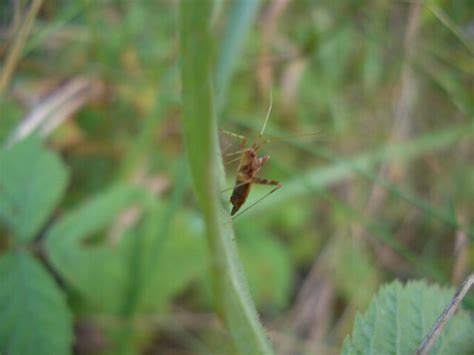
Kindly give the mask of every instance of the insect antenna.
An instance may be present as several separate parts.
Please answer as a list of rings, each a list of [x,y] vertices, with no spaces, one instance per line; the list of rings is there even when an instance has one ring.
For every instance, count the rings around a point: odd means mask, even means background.
[[[262,145],[264,144],[290,140],[294,138],[306,137],[317,136],[321,135],[321,132],[319,131],[315,131],[317,132],[305,133],[297,134],[293,134],[283,137],[272,137],[265,140],[261,143]]]
[[[272,88],[270,91],[269,103],[266,115],[264,121],[263,125],[257,138],[257,140],[261,140],[262,138],[266,127],[272,110],[273,101],[273,97]],[[256,151],[257,150],[261,147],[260,146],[264,144],[264,142],[260,142],[259,144],[255,143],[254,142],[253,147]]]
[[[273,98],[272,91],[271,89],[270,94],[269,105],[267,111],[267,112],[262,128],[258,137],[259,138],[261,138],[263,136],[268,120],[269,119],[272,108],[272,104]]]

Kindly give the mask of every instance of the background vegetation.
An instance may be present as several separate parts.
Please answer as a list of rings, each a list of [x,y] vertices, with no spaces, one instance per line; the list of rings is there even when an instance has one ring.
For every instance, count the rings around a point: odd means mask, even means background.
[[[0,312],[0,351],[10,354],[57,354],[70,353],[221,354],[253,348],[270,352],[253,311],[254,304],[276,353],[339,353],[344,342],[344,351],[358,353],[365,338],[363,332],[352,332],[352,344],[346,336],[377,314],[377,306],[414,305],[410,295],[426,297],[416,308],[433,321],[453,291],[421,282],[383,288],[374,304],[369,302],[383,283],[421,279],[444,286],[457,285],[474,269],[474,11],[473,1],[305,1],[219,1],[190,12],[191,1],[30,1],[1,2],[0,7]],[[234,220],[216,210],[216,199],[228,200],[229,191],[218,196],[219,186],[232,186],[237,166],[225,154],[239,149],[238,139],[220,137],[226,173],[225,183],[214,138],[220,128],[256,139],[273,93],[273,108],[261,153],[272,156],[259,175],[281,181],[284,187]],[[472,333],[473,294],[462,303],[466,311],[454,326]],[[437,353],[457,344],[448,336],[461,333],[450,329]],[[179,37],[191,39],[190,56],[183,58]],[[254,187],[248,205],[265,194],[269,187]],[[390,340],[392,327],[387,323],[378,326]],[[199,75],[213,81],[201,91]],[[412,351],[417,344],[412,338],[401,351]],[[461,350],[470,353],[472,346],[461,339]],[[382,349],[389,353],[394,349],[381,338]],[[402,306],[395,314],[414,315]],[[369,312],[355,321],[356,310]],[[429,329],[428,321],[416,329]]]

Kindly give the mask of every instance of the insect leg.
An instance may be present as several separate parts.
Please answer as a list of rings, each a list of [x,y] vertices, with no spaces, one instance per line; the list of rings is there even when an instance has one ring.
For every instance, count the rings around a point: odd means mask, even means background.
[[[241,139],[241,147],[244,148],[247,142],[247,138],[244,136],[236,134],[232,132],[221,129],[220,130],[221,132],[225,134],[229,135],[233,137]]]
[[[280,187],[278,188],[282,187],[281,183],[279,181],[270,179],[256,177],[251,180],[252,183],[263,185],[277,185]]]
[[[239,157],[232,159],[229,161],[225,162],[224,166],[225,165],[229,165],[237,161],[240,161],[242,159],[239,155]]]
[[[250,148],[246,148],[242,149],[235,151],[234,152],[225,154],[225,156],[233,156],[231,155],[241,154],[247,151],[249,151]]]

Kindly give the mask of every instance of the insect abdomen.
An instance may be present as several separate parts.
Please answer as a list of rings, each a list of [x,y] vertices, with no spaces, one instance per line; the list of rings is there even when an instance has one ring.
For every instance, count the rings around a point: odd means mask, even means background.
[[[252,184],[248,183],[237,182],[236,185],[241,184],[243,184],[242,185],[235,187],[231,196],[230,201],[231,202],[233,206],[231,211],[231,215],[234,215],[240,208],[245,202],[248,196],[250,189],[251,185]]]

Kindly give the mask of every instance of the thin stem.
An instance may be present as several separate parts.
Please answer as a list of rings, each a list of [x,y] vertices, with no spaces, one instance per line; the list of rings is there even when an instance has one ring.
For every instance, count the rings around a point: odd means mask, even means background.
[[[25,20],[23,24],[19,30],[10,51],[7,55],[3,69],[3,70],[0,74],[0,96],[2,95],[8,85],[8,84],[18,62],[23,48],[29,33],[30,33],[31,29],[37,14],[41,6],[43,0],[33,0],[30,9],[26,15]]]
[[[425,337],[423,341],[417,350],[416,355],[423,355],[428,354],[430,350],[449,321],[457,309],[460,303],[474,283],[474,272],[467,277],[463,283],[458,289],[452,298],[448,305],[439,317],[430,331]]]

